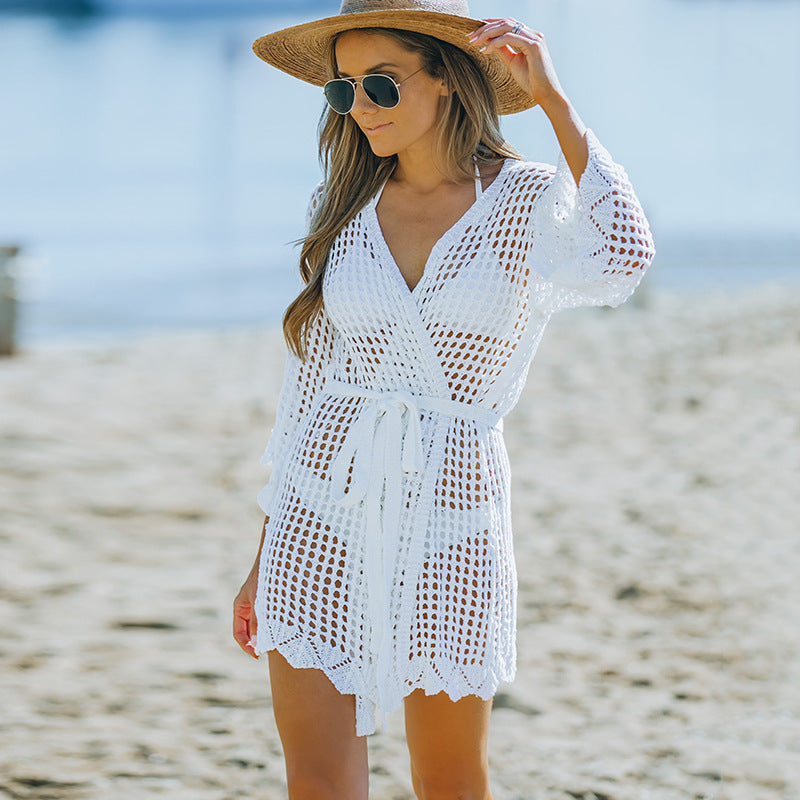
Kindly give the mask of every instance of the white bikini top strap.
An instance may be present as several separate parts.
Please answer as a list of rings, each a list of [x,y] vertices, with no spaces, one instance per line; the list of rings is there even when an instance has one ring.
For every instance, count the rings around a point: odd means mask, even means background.
[[[479,168],[477,158],[473,155],[475,170],[476,200],[480,198],[483,192],[482,182]]]
[[[375,207],[378,203],[388,182],[388,177],[380,187],[378,191],[374,197],[372,202]]]

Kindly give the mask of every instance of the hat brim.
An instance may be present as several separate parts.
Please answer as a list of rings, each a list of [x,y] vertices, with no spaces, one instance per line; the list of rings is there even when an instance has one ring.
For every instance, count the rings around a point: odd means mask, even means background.
[[[332,39],[338,34],[347,30],[377,28],[388,28],[423,33],[447,42],[466,52],[480,64],[496,91],[499,113],[505,115],[519,112],[537,105],[536,101],[517,84],[501,58],[494,54],[485,55],[469,42],[466,35],[484,24],[482,21],[450,14],[427,11],[401,10],[386,10],[337,15],[284,29],[261,37],[254,42],[253,50],[257,56],[266,62],[291,75],[314,85],[323,86],[328,79],[326,64]]]

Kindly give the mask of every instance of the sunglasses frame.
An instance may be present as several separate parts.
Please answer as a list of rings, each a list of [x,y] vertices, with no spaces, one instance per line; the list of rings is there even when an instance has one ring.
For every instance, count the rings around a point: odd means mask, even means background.
[[[343,77],[335,78],[326,82],[323,87],[323,92],[330,108],[335,112],[341,115],[345,115],[350,113],[355,104],[356,88],[361,86],[371,103],[381,108],[390,109],[396,108],[399,104],[401,99],[399,87],[405,82],[415,75],[422,71],[425,67],[420,68],[400,81],[397,81],[388,75],[380,73],[371,73],[366,75],[349,77]],[[395,87],[397,94],[397,102],[393,105],[389,106],[385,106],[373,101],[363,86],[363,81],[371,77],[379,77],[390,81]],[[353,89],[353,98],[350,107],[345,111],[340,111],[333,106],[325,93],[329,85],[344,82],[350,84]]]

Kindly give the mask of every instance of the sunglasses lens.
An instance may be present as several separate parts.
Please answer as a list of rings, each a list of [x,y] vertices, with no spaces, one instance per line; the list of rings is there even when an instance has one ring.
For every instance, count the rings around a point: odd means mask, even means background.
[[[384,108],[393,108],[399,104],[399,93],[398,88],[394,81],[387,76],[381,75],[369,75],[364,78],[362,84],[364,90],[370,100],[377,105]]]
[[[353,107],[355,95],[355,90],[353,85],[350,81],[343,79],[335,79],[328,82],[324,87],[324,94],[329,104],[333,110],[340,114],[347,114]]]

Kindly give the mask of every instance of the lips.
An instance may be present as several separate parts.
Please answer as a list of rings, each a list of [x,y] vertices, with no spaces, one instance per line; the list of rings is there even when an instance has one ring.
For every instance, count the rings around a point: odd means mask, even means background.
[[[386,123],[381,125],[369,127],[364,127],[363,129],[366,134],[371,135],[377,134],[388,128],[391,123]]]

